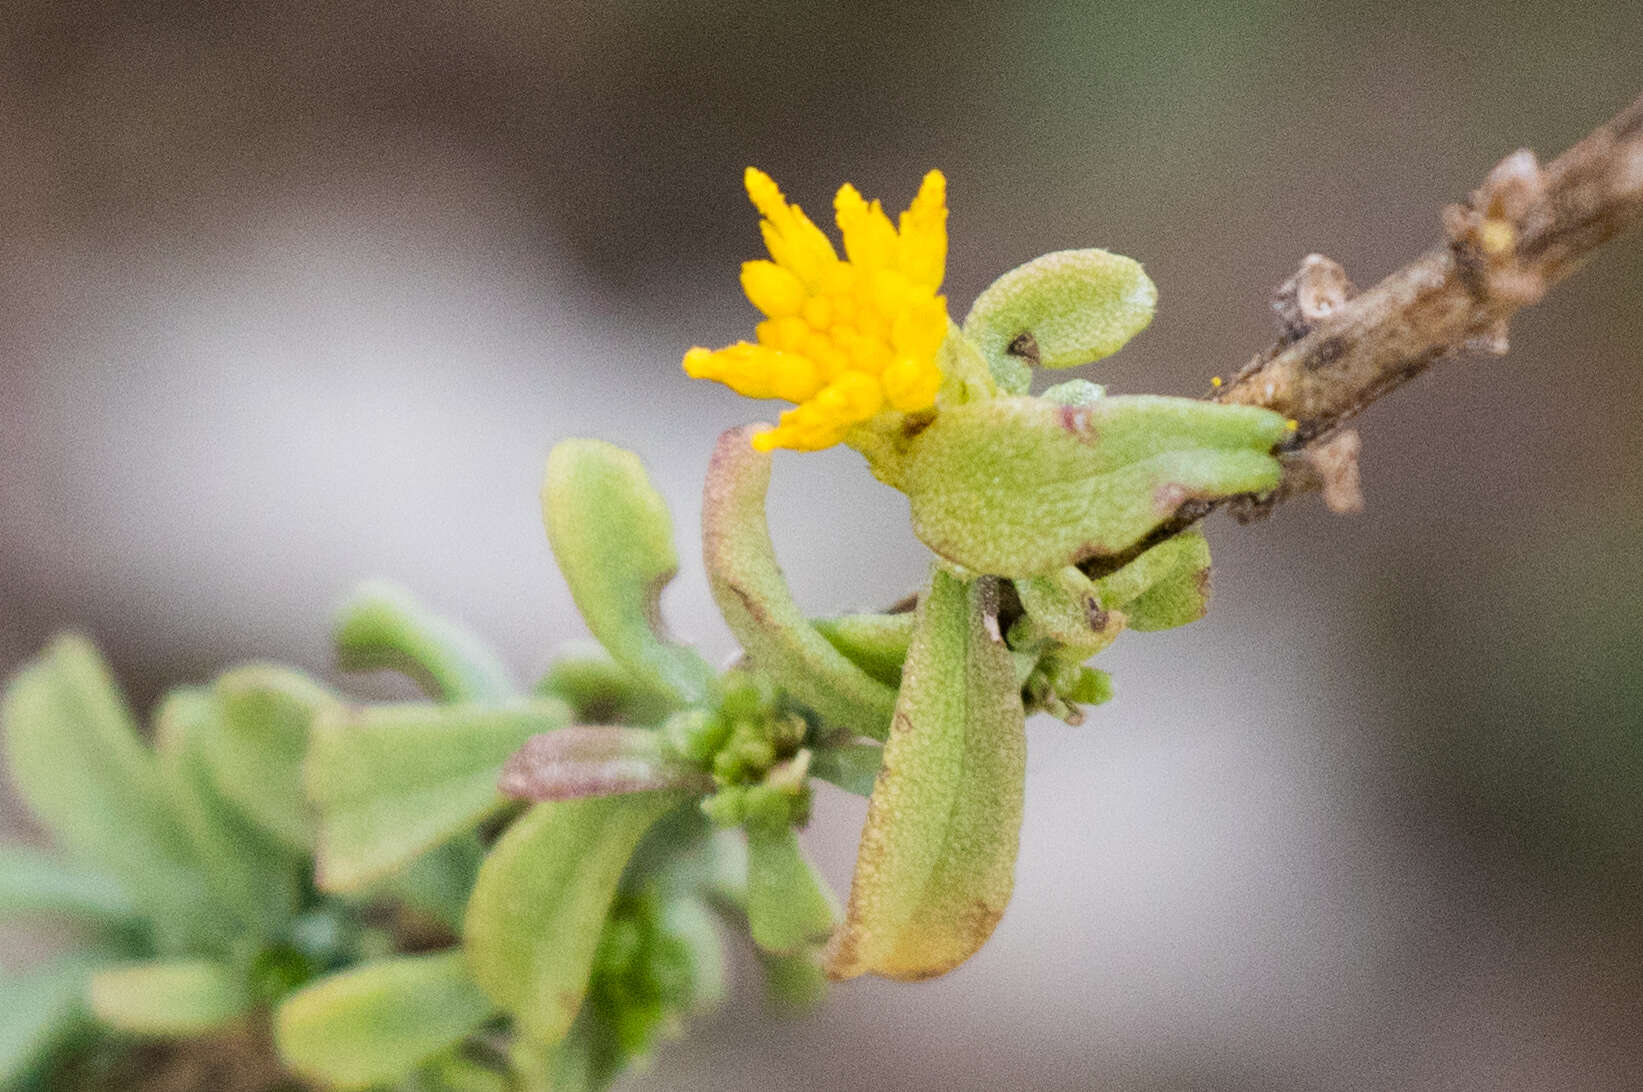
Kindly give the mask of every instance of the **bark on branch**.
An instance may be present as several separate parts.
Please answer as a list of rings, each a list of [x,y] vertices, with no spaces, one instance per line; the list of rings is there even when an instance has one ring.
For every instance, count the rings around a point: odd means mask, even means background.
[[[1449,354],[1465,349],[1505,353],[1508,320],[1578,268],[1596,247],[1643,221],[1643,96],[1543,169],[1526,149],[1511,154],[1493,169],[1467,203],[1443,210],[1446,240],[1355,298],[1340,266],[1312,255],[1274,299],[1282,333],[1276,346],[1258,355],[1213,395],[1217,401],[1264,406],[1299,423],[1290,459],[1296,468],[1294,480],[1262,503],[1246,498],[1233,503],[1234,514],[1246,519],[1266,513],[1278,501],[1314,482],[1341,484],[1340,443],[1325,447],[1343,423]],[[1083,566],[1094,576],[1111,571],[1158,542],[1191,526],[1217,506],[1208,502],[1186,502],[1166,524],[1124,555],[1091,560]],[[1352,497],[1345,489],[1337,494],[1341,506],[1349,509]]]

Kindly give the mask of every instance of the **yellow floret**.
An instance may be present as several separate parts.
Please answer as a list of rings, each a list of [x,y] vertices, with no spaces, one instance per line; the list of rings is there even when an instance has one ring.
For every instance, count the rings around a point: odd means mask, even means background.
[[[944,298],[937,293],[943,278],[947,246],[945,180],[939,171],[929,172],[909,209],[893,224],[878,201],[869,202],[849,183],[839,189],[834,204],[846,256],[842,261],[827,238],[795,204],[790,206],[770,176],[750,167],[745,177],[749,196],[762,217],[760,227],[772,260],[744,262],[741,279],[747,298],[768,317],[756,325],[757,344],[743,342],[715,351],[693,347],[683,360],[689,376],[716,380],[751,398],[780,398],[798,405],[782,414],[780,426],[754,436],[754,447],[813,450],[839,443],[852,428],[884,411],[913,412],[933,406],[943,378],[937,355],[950,326]]]

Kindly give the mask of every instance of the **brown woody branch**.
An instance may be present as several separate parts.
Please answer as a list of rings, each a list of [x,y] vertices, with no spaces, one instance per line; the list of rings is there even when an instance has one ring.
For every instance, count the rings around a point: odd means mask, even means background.
[[[1643,221],[1643,96],[1543,169],[1529,150],[1516,151],[1494,168],[1468,202],[1442,211],[1447,240],[1356,297],[1339,265],[1312,254],[1274,300],[1281,331],[1278,344],[1257,356],[1213,396],[1217,401],[1267,407],[1297,421],[1296,439],[1286,457],[1286,482],[1271,498],[1237,498],[1229,506],[1243,520],[1262,515],[1278,501],[1310,487],[1322,487],[1333,509],[1349,510],[1355,499],[1355,439],[1336,432],[1343,423],[1449,354],[1468,349],[1504,354],[1508,320],[1578,268],[1596,247]],[[1110,572],[1157,542],[1191,526],[1218,506],[1218,502],[1188,501],[1145,541],[1120,555],[1093,559],[1082,566],[1094,576]]]

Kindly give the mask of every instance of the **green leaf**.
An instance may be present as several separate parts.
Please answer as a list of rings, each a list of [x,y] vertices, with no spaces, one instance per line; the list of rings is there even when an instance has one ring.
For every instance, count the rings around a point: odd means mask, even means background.
[[[1044,576],[1083,559],[1122,552],[1172,515],[1181,502],[1269,490],[1279,481],[1279,465],[1269,451],[1289,433],[1283,418],[1267,410],[1156,396],[1101,397],[1085,407],[1062,406],[1036,398],[1004,397],[943,410],[929,426],[909,441],[895,463],[881,463],[877,470],[910,497],[915,534],[937,554],[972,571],[1014,577]]]
[[[0,847],[0,914],[43,914],[58,918],[72,918],[99,924],[120,924],[135,915],[135,909],[119,883],[107,874],[30,847],[10,844]]]
[[[662,908],[662,926],[666,935],[677,940],[688,951],[693,983],[692,1013],[705,1014],[718,1009],[728,997],[729,981],[724,949],[713,915],[699,898],[688,896],[668,898]]]
[[[386,581],[369,581],[359,586],[340,609],[332,632],[340,668],[349,671],[395,670],[413,678],[433,700],[449,702],[508,699],[519,692],[504,664],[481,640],[464,627],[426,609],[408,590]]]
[[[996,582],[984,579],[968,583],[937,568],[922,604],[882,769],[870,801],[845,920],[828,949],[826,968],[831,977],[848,978],[867,972],[907,981],[943,974],[961,964],[985,942],[1005,910],[1012,888],[1021,819],[1025,771],[1025,717],[1012,658],[996,630]]]
[[[837,901],[804,853],[792,827],[750,822],[746,829],[748,848],[747,911],[752,939],[764,951],[780,954],[792,953],[826,940],[838,917]]]
[[[83,638],[63,635],[13,679],[0,706],[9,772],[22,801],[67,851],[105,870],[155,924],[163,944],[170,947],[221,934],[221,917],[215,913],[195,861],[188,832],[169,800],[169,788],[152,751],[140,742],[128,711],[96,650]]]
[[[197,1035],[230,1025],[249,1009],[251,1000],[243,982],[227,965],[203,960],[178,960],[127,964],[99,971],[91,979],[88,990],[89,1008],[98,1021],[116,1030],[147,1036],[182,1037]]]
[[[571,706],[576,723],[656,725],[679,707],[675,698],[617,664],[599,645],[588,641],[586,649],[573,642],[565,647],[536,686],[536,692],[564,700]]]
[[[1095,248],[1047,253],[1001,276],[977,298],[963,325],[964,334],[977,345],[996,375],[1018,376],[1024,362],[1050,368],[1065,368],[1109,357],[1151,322],[1157,298],[1156,288],[1135,260]],[[1013,393],[1026,393],[1018,379],[1004,386]]]
[[[336,1089],[362,1089],[397,1080],[481,1028],[495,1012],[495,1006],[473,980],[461,950],[429,955],[404,957],[369,963],[312,984],[286,999],[275,1016],[275,1039],[281,1058],[294,1073]]]
[[[220,791],[283,846],[301,854],[313,851],[314,819],[302,791],[302,763],[308,747],[310,725],[317,716],[340,705],[336,697],[304,673],[276,665],[252,664],[233,669],[220,676],[212,689],[218,705],[220,728],[205,737],[212,775]]]
[[[1184,532],[1154,546],[1126,565],[1096,582],[1097,592],[1104,607],[1123,611],[1129,627],[1139,631],[1154,631],[1184,625],[1202,618],[1207,612],[1211,591],[1211,562],[1208,544],[1201,532]]]
[[[822,748],[815,752],[810,765],[810,774],[855,795],[868,796],[872,791],[883,758],[883,747],[875,743],[853,742],[841,745]]]
[[[550,544],[576,603],[591,631],[619,663],[644,680],[687,704],[702,701],[711,693],[715,672],[695,652],[668,639],[660,615],[660,595],[677,570],[671,523],[664,501],[654,489],[637,455],[598,440],[574,439],[561,442],[551,451],[541,497]]]
[[[364,707],[337,706],[315,719],[305,773],[306,790],[321,820],[315,879],[324,891],[357,891],[393,873],[429,849],[477,825],[507,803],[496,784],[507,758],[533,735],[565,726],[570,710],[554,699],[539,698],[500,707],[411,703]]]
[[[1020,634],[1012,627],[1010,644],[1016,649],[1046,639],[1075,650],[1084,659],[1111,645],[1123,628],[1124,616],[1103,607],[1098,588],[1084,573],[1074,566],[1067,566],[1048,576],[1016,580],[1015,586],[1023,607],[1026,626]]]
[[[836,727],[880,739],[888,732],[896,691],[854,664],[813,627],[793,599],[775,557],[765,517],[765,496],[769,485],[771,458],[751,448],[749,428],[728,431],[720,437],[710,464],[703,504],[703,551],[713,595],[731,630],[755,665]]]
[[[154,714],[156,751],[171,792],[171,799],[191,837],[195,857],[216,904],[233,912],[239,926],[234,933],[265,939],[275,935],[295,911],[299,898],[298,873],[307,861],[278,845],[218,791],[210,759],[214,734],[222,730],[218,703],[210,691],[182,688],[169,694]]]
[[[0,976],[0,1086],[10,1089],[47,1060],[88,1023],[84,1002],[86,985],[99,961],[93,956],[81,953],[66,956],[20,977]]]
[[[874,678],[892,687],[899,687],[903,663],[912,637],[914,617],[911,612],[885,614],[862,613],[813,620],[813,625],[837,650]]]
[[[498,784],[503,794],[511,798],[539,802],[668,789],[678,789],[700,793],[713,792],[714,780],[698,768],[664,756],[660,736],[649,729],[577,725],[533,736],[507,760]]]
[[[538,804],[508,828],[484,862],[470,900],[465,925],[465,943],[475,977],[492,999],[513,1015],[523,1035],[539,1043],[555,1043],[567,1033],[586,993],[595,951],[622,872],[647,829],[684,798],[674,793],[643,793]]]
[[[1096,400],[1105,396],[1105,388],[1088,380],[1082,379],[1073,379],[1049,386],[1041,392],[1039,398],[1060,405],[1076,408],[1093,404]]]
[[[486,850],[476,832],[456,837],[415,859],[365,894],[372,896],[379,892],[433,918],[448,927],[453,934],[460,932],[469,896]]]
[[[827,995],[828,979],[814,951],[807,950],[788,954],[757,953],[764,974],[766,998],[776,1008],[794,1014],[812,1011]]]

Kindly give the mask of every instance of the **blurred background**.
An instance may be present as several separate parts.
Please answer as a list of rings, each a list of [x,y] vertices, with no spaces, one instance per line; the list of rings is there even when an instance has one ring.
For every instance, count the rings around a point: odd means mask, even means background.
[[[1221,3],[908,5],[711,3],[77,4],[12,0],[0,25],[0,665],[6,674],[62,627],[94,635],[138,704],[249,656],[287,659],[328,677],[328,611],[357,578],[391,576],[496,641],[523,677],[582,629],[545,546],[535,499],[543,458],[558,437],[594,434],[640,451],[674,507],[686,567],[666,601],[675,630],[721,655],[732,649],[695,560],[699,481],[719,430],[775,411],[681,376],[681,352],[749,333],[736,267],[760,250],[740,171],[757,163],[818,213],[845,179],[900,209],[930,166],[950,178],[949,298],[956,314],[997,274],[1048,249],[1100,245],[1141,258],[1162,293],[1157,322],[1122,355],[1085,371],[1114,391],[1198,394],[1272,340],[1268,293],[1315,249],[1368,285],[1435,241],[1439,212],[1517,146],[1553,156],[1643,91],[1643,23],[1635,0],[1582,5]],[[1025,838],[1015,901],[990,946],[956,975],[916,987],[865,981],[838,989],[817,1017],[783,1022],[761,1008],[755,981],[626,1089],[1635,1089],[1643,1048],[1643,237],[1632,235],[1515,322],[1509,357],[1449,360],[1363,419],[1366,514],[1343,520],[1304,500],[1255,528],[1213,523],[1219,597],[1209,620],[1173,634],[1127,636],[1105,659],[1119,694],[1080,728],[1033,724]],[[873,482],[853,452],[778,456],[772,527],[798,598],[817,613],[885,604],[918,584],[926,567],[899,496]],[[864,802],[831,792],[807,839],[843,891]]]

